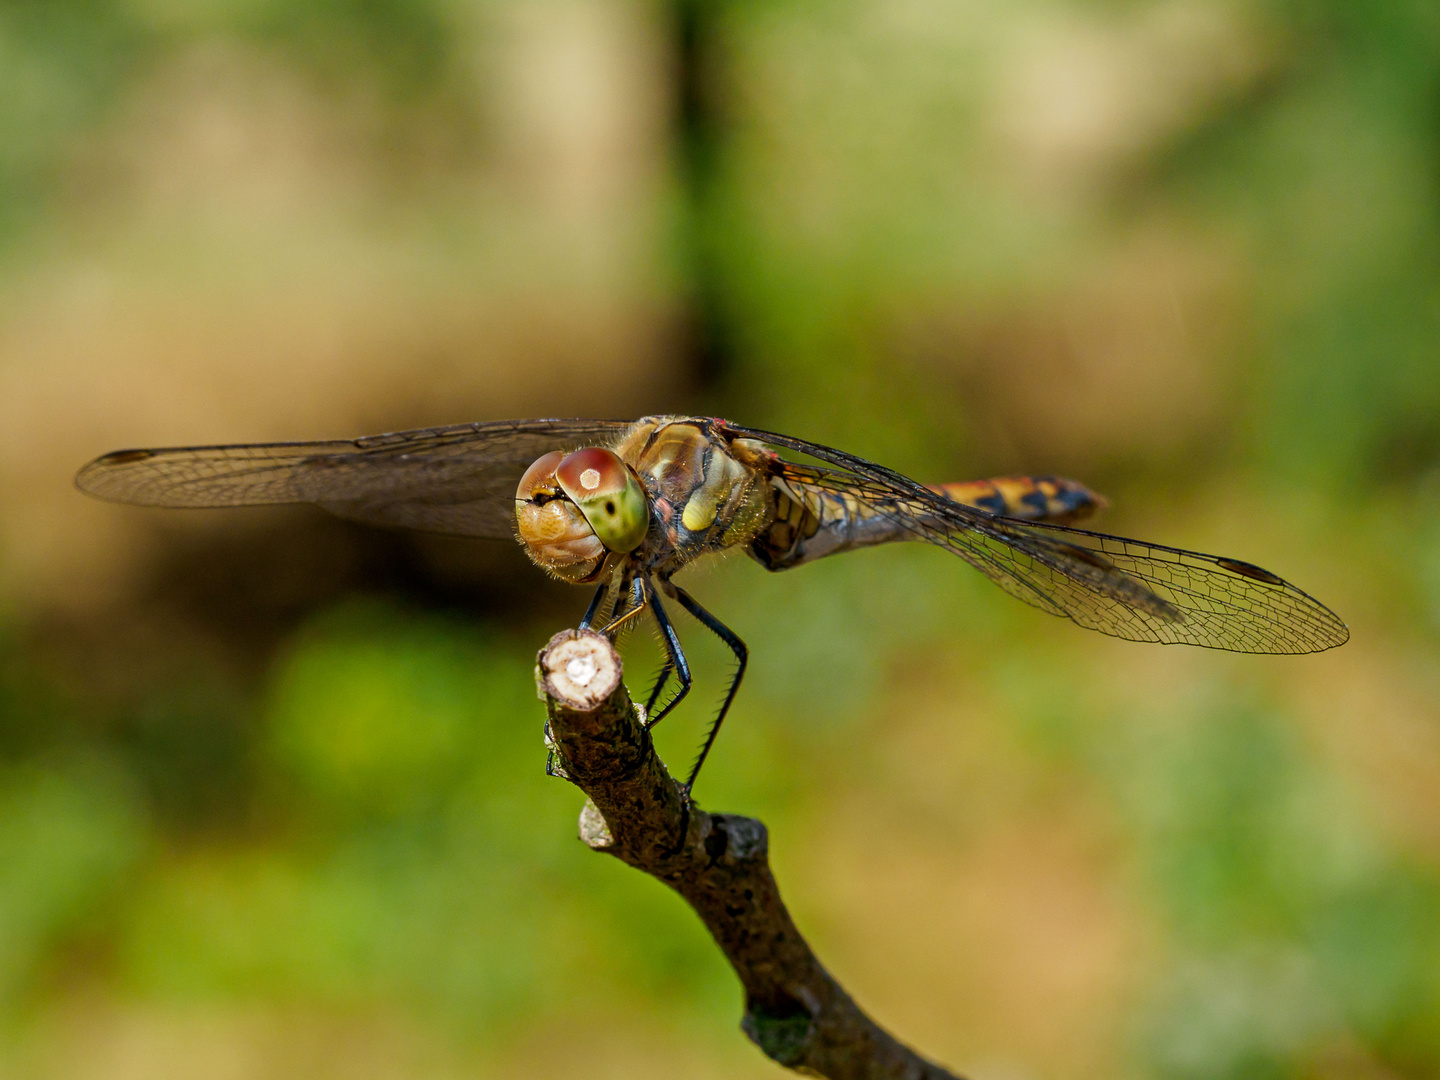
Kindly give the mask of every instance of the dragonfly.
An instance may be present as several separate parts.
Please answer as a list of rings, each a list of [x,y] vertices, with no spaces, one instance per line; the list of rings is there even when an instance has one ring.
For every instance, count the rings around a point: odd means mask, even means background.
[[[1105,502],[1078,481],[1046,476],[1017,476],[929,486],[879,464],[828,446],[715,418],[666,415],[637,420],[540,419],[481,422],[340,440],[120,450],[95,459],[76,474],[78,488],[103,499],[146,506],[204,508],[304,502],[358,522],[474,537],[517,540],[537,567],[566,582],[597,587],[581,624],[614,638],[647,611],[658,628],[666,656],[644,710],[648,728],[662,721],[688,694],[694,677],[665,602],[674,601],[726,644],[738,663],[683,787],[691,792],[742,681],[750,657],[743,640],[672,579],[696,560],[741,550],[772,572],[788,569],[843,551],[900,541],[923,541],[954,553],[1015,598],[1085,628],[1123,639],[1252,653],[1310,654],[1344,644],[1350,632],[1333,610],[1279,576],[1249,562],[1090,531],[1076,526]],[[662,706],[656,708],[673,675],[678,684]]]

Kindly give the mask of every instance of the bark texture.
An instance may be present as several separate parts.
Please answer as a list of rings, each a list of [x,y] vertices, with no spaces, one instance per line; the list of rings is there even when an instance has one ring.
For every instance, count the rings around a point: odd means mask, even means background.
[[[761,821],[736,815],[708,813],[688,803],[656,754],[624,685],[622,663],[608,639],[590,630],[568,630],[556,635],[540,653],[536,677],[548,711],[547,735],[561,772],[589,796],[580,818],[580,836],[594,850],[608,853],[671,886],[695,909],[737,974],[746,995],[742,1030],[774,1061],[802,1073],[838,1080],[958,1080],[956,1075],[918,1056],[870,1019],[819,962],[789,916],[768,863],[768,836]]]

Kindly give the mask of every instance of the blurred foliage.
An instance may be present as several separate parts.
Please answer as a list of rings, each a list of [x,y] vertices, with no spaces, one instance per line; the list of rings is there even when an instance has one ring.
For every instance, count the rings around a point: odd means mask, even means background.
[[[9,0],[0,7],[0,128],[5,146],[0,155],[0,242],[11,241],[55,203],[57,191],[64,188],[67,161],[87,134],[93,134],[135,71],[150,41],[144,29],[122,5],[104,0]]]
[[[38,763],[10,766],[0,780],[0,854],[3,858],[0,887],[0,1003],[13,1008],[59,946],[78,935],[102,933],[109,930],[101,913],[106,902],[115,896],[150,842],[143,814],[125,777],[102,760],[43,765]]]
[[[669,265],[650,269],[686,305],[705,385],[672,409],[715,412],[836,444],[928,478],[1023,470],[1075,473],[1116,496],[1115,530],[1264,557],[1351,616],[1357,637],[1342,653],[1291,662],[1135,649],[1054,626],[932,550],[880,550],[771,577],[739,559],[690,587],[751,644],[751,673],[700,786],[705,803],[766,818],[780,878],[820,950],[895,1029],[972,1074],[1250,1078],[1440,1076],[1440,704],[1440,46],[1440,7],[1433,2],[1042,0],[984,10],[929,3],[694,3],[630,14],[684,58],[673,151],[686,193],[646,192],[674,232]],[[44,1040],[45,1009],[98,989],[109,1001],[394,1014],[491,1055],[475,1070],[506,1075],[505,1047],[586,1076],[585,1024],[680,1037],[698,1056],[617,1071],[730,1075],[767,1066],[729,1055],[739,991],[680,900],[574,841],[575,793],[543,775],[542,714],[531,683],[535,647],[562,623],[537,574],[534,603],[515,603],[513,581],[442,605],[447,580],[420,572],[398,585],[357,574],[270,610],[231,582],[227,605],[165,606],[134,586],[135,617],[4,599],[0,629],[0,1052]],[[258,53],[324,99],[330,125],[361,133],[363,173],[381,194],[480,156],[501,113],[477,56],[496,62],[495,26],[560,15],[457,0],[0,0],[0,249],[22,277],[33,252],[104,212],[125,115],[171,63],[216,44]],[[692,754],[728,654],[687,626],[699,678],[692,704],[656,736],[672,764]],[[489,220],[496,282],[546,248]],[[584,81],[585,65],[562,47],[551,68],[513,61],[550,89]],[[658,663],[655,643],[635,634],[625,652],[633,685]],[[589,203],[578,197],[546,223],[566,237]],[[293,577],[316,576],[279,544],[262,550]],[[1096,895],[1091,923],[1045,904]],[[395,386],[376,379],[370,415],[390,416]],[[528,170],[568,159],[524,145]],[[595,113],[566,119],[582,139]]]
[[[1234,371],[1243,390],[1218,424],[1248,436],[1225,441],[1239,461],[1266,452],[1277,475],[1318,486],[1405,481],[1440,465],[1435,347],[1440,337],[1440,161],[1434,136],[1440,108],[1440,11],[1424,0],[1369,8],[1299,1],[1240,10],[1285,47],[1251,83],[1202,102],[1192,123],[1137,154],[1077,200],[1052,200],[974,152],[992,138],[976,85],[1005,57],[1004,20],[960,21],[923,40],[878,22],[866,4],[733,8],[726,79],[745,112],[706,236],[727,265],[732,321],[746,335],[734,386],[759,378],[778,384],[766,400],[809,426],[881,428],[879,447],[926,465],[917,448],[984,432],[963,384],[935,388],[944,371],[895,351],[896,319],[927,319],[926,298],[964,309],[1030,307],[1045,303],[1076,261],[1104,258],[1156,220],[1172,220],[1247,244],[1255,288],[1239,299],[1257,345]],[[1099,19],[1164,14],[1164,4],[1099,5]],[[963,355],[985,345],[963,332],[949,344]],[[790,91],[759,98],[753,87],[767,80]]]
[[[1321,768],[1306,758],[1274,715],[1239,701],[1221,701],[1206,707],[1176,743],[1131,764],[1150,796],[1135,799],[1150,861],[1175,937],[1174,967],[1156,1004],[1148,1038],[1162,1074],[1186,1077],[1286,1075],[1327,1043],[1340,1044],[1351,1030],[1382,1060],[1406,1075],[1429,1075],[1436,1069],[1435,1018],[1440,1015],[1440,937],[1433,914],[1440,909],[1440,874],[1379,852],[1355,823],[1359,816]]]
[[[382,122],[375,129],[376,147],[391,156],[416,150],[437,127],[426,118],[439,111],[453,143],[473,143],[476,119],[460,86],[462,67],[453,50],[454,32],[446,6],[433,0],[318,0],[306,4],[281,0],[216,0],[201,4],[161,0],[5,0],[0,5],[0,125],[6,146],[0,156],[0,252],[53,214],[75,206],[75,184],[85,181],[87,145],[103,135],[103,125],[158,66],[197,40],[234,41],[274,52],[325,90],[354,115],[380,106]]]

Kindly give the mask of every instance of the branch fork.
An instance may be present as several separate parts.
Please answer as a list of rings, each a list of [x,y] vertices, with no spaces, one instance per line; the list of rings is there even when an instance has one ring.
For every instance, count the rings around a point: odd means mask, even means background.
[[[607,637],[589,630],[567,630],[555,635],[538,656],[537,685],[548,707],[547,741],[559,763],[557,773],[572,781],[589,797],[580,815],[580,837],[591,849],[609,854],[669,885],[694,908],[734,969],[746,996],[742,1029],[773,1061],[802,1073],[838,1080],[959,1080],[955,1075],[913,1053],[868,1017],[815,957],[786,910],[768,862],[768,831],[759,820],[736,815],[709,813],[692,804],[656,754],[640,708],[633,703],[624,684],[621,660]]]

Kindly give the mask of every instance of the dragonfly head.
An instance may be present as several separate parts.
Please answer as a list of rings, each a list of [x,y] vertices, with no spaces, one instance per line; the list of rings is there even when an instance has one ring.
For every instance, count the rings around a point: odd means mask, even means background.
[[[547,454],[532,464],[522,478],[516,493],[517,524],[520,538],[534,562],[565,580],[581,583],[598,578],[608,553],[630,553],[644,541],[649,522],[648,506],[643,487],[628,466],[613,452],[599,448],[586,448],[567,455],[558,451]]]

